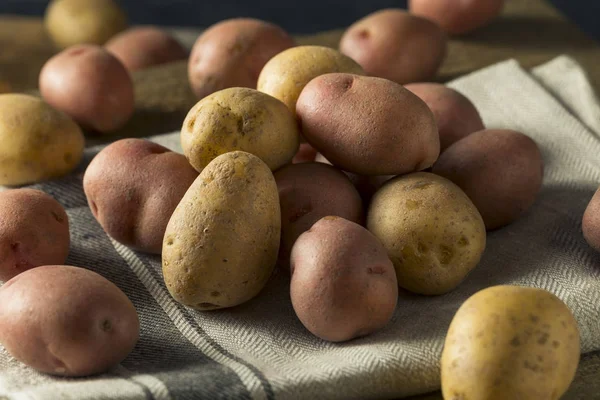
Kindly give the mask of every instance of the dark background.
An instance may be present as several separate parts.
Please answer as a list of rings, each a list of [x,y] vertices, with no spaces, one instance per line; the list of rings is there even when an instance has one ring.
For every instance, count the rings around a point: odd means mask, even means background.
[[[356,20],[375,10],[388,7],[406,7],[406,0],[365,0],[361,1],[343,0],[260,0],[256,1],[246,0],[120,0],[119,2],[129,15],[131,24],[150,24],[178,26],[205,27],[223,19],[242,16],[259,18],[279,24],[291,33],[313,33],[329,29],[346,27]],[[553,4],[591,36],[600,41],[600,0],[548,0]],[[10,13],[26,15],[42,15],[49,0],[0,0],[0,13]]]

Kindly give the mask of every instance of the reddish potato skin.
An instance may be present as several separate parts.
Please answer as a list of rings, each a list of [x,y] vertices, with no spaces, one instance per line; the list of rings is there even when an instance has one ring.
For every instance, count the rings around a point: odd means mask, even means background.
[[[293,164],[310,162],[314,162],[317,155],[317,150],[313,148],[310,144],[306,143],[301,143],[298,151],[294,157],[292,161]]]
[[[69,253],[70,238],[68,217],[63,207],[51,196],[41,191],[32,189],[15,189],[0,192],[0,281],[7,281],[26,270],[43,265],[64,263]]]
[[[23,273],[9,281],[0,290],[0,342],[14,358],[41,372],[56,375],[77,377],[101,373],[122,361],[133,349],[139,337],[139,320],[134,306],[124,293],[112,283],[96,273],[82,268],[67,266],[42,266]]]
[[[440,84],[432,83],[414,83],[405,85],[405,88],[409,90],[426,103],[433,113],[437,123],[440,139],[440,151],[442,152],[454,143],[471,133],[486,129],[477,109],[469,99],[457,91]]]
[[[368,75],[385,78],[401,84],[429,80],[435,76],[446,55],[447,39],[446,34],[434,23],[426,19],[408,13],[399,9],[385,9],[369,15],[355,23],[347,29],[340,42],[340,52],[352,58],[360,64]]]
[[[113,143],[105,148],[92,160],[85,173],[83,181],[84,188],[92,213],[106,232],[117,241],[140,251],[157,254],[161,253],[164,233],[169,219],[185,193],[198,175],[182,154],[175,153],[160,145],[141,139],[124,139]]]
[[[287,49],[296,45],[292,37],[279,26],[261,20],[246,18],[236,18],[220,22],[208,28],[197,40],[193,47],[188,66],[188,75],[191,86],[197,97],[201,99],[214,92],[231,87],[246,87],[256,89],[258,77],[264,65],[275,55]]]
[[[41,94],[45,101],[53,107],[69,115],[85,128],[104,133],[113,131],[123,126],[130,118],[134,110],[134,91],[133,84],[128,72],[118,59],[101,47],[92,45],[77,45],[69,48],[51,58],[43,67],[39,79],[39,86]]]
[[[383,246],[375,236],[359,225],[341,218],[328,216],[315,223],[310,230],[301,235],[292,250],[290,295],[293,307],[299,319],[310,332],[324,340],[339,342],[370,334],[384,327],[392,317],[397,303],[398,289],[395,270]]]
[[[481,214],[487,230],[493,230],[509,224],[517,219],[532,206],[541,187],[543,178],[543,160],[539,149],[535,142],[524,134],[511,130],[487,129],[472,134],[450,146],[440,157],[431,171],[450,180],[460,187],[468,196]]]
[[[600,251],[600,189],[598,189],[590,201],[584,213],[582,223],[583,236],[589,245],[597,251]]]

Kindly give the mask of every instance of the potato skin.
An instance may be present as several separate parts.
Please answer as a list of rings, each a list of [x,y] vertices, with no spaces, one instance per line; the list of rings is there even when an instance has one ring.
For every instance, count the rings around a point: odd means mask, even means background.
[[[0,288],[0,342],[13,357],[38,371],[55,375],[78,377],[102,373],[123,360],[133,349],[139,337],[139,320],[134,306],[124,293],[111,282],[94,272],[81,268],[69,266],[41,266],[20,274]]]
[[[237,151],[224,154],[214,159],[202,172],[189,189],[171,217],[165,234],[162,257],[163,274],[167,288],[176,301],[199,310],[209,310],[235,306],[245,302],[256,296],[265,285],[271,275],[276,263],[279,246],[281,226],[281,216],[276,183],[271,171],[258,157],[248,153]]]
[[[542,185],[543,175],[543,160],[539,149],[534,141],[524,134],[510,130],[489,129],[474,133],[455,143],[442,154],[431,171],[450,180],[459,186],[471,199],[479,211],[488,230],[497,229],[516,220],[533,205]]]
[[[212,94],[199,101],[189,112],[183,124],[181,135],[181,142],[184,153],[190,164],[200,172],[216,157],[225,153],[238,150],[251,153],[262,159],[271,169],[275,170],[291,161],[299,148],[300,132],[295,118],[280,101],[264,93],[248,88],[229,88]]]
[[[212,93],[230,87],[241,87],[256,88],[259,75],[265,64],[277,54],[296,45],[294,39],[280,27],[272,23],[250,18],[235,18],[220,22],[208,28],[197,40],[193,47],[188,66],[188,76],[192,88],[199,99],[203,98]]]
[[[279,53],[268,61],[260,73],[257,84],[257,89],[280,100],[295,114],[296,110],[296,103],[304,87],[313,79],[323,74],[340,72],[364,75],[365,73],[361,66],[353,60],[334,49],[321,46],[297,46]]]
[[[83,181],[84,190],[93,214],[108,235],[121,243],[141,251],[157,254],[161,253],[164,233],[171,215],[198,174],[189,164],[184,156],[170,151],[162,146],[143,139],[122,139],[106,147],[92,160],[85,173]]]
[[[441,359],[441,371],[442,391],[445,399],[499,400],[512,399],[540,399],[557,400],[565,393],[574,377],[580,357],[580,342],[577,323],[567,306],[553,294],[542,289],[513,286],[495,286],[480,291],[472,296],[460,307],[450,326]]]
[[[420,172],[394,178],[385,183],[372,199],[367,216],[367,228],[383,243],[396,270],[399,286],[415,293],[427,295],[439,295],[450,291],[460,284],[467,275],[478,263],[485,248],[486,234],[484,223],[476,208],[466,195],[455,184],[444,178],[427,172]]]
[[[424,102],[400,85],[386,79],[346,74],[326,74],[313,79],[302,91],[297,104],[297,112],[302,124],[301,129],[306,140],[334,165],[347,171],[363,175],[397,175],[424,169],[430,167],[439,156],[439,137],[434,117]]]
[[[43,265],[62,264],[67,259],[70,243],[69,224],[68,217],[64,209],[53,197],[39,190],[27,189],[15,189],[7,191],[0,192],[0,281],[7,281],[26,270]]]
[[[75,169],[82,159],[85,139],[80,128],[67,115],[52,108],[37,97],[20,94],[1,94],[0,99],[0,164],[0,185],[14,186],[27,184],[55,178],[65,175]]]
[[[582,221],[582,227],[583,235],[588,244],[597,251],[600,251],[600,187],[591,199],[584,213]]]
[[[299,319],[310,332],[322,339],[335,342],[345,341],[370,334],[382,328],[390,321],[396,306],[398,294],[397,280],[393,266],[380,242],[364,228],[357,224],[339,217],[328,216],[315,223],[310,230],[301,235],[292,250],[291,265],[292,276],[290,290],[292,304]]]
[[[401,84],[429,80],[435,76],[446,55],[447,39],[446,34],[434,23],[424,18],[412,15],[401,9],[384,9],[371,14],[356,22],[347,29],[340,42],[340,51],[358,62],[368,75],[389,79]]]

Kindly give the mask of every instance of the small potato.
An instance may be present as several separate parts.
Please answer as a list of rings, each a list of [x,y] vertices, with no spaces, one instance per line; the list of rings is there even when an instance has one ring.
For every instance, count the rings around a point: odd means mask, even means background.
[[[102,373],[121,362],[133,349],[139,337],[139,320],[133,304],[117,286],[96,273],[86,269],[69,266],[42,266],[25,272],[15,277],[0,288],[0,342],[13,357],[38,371],[54,375],[77,377]]]
[[[363,69],[352,59],[331,48],[319,46],[299,46],[281,52],[268,61],[262,70],[258,79],[257,89],[280,100],[295,114],[296,110],[296,103],[303,89],[310,81],[318,76],[329,73],[341,72],[364,75]]]
[[[105,44],[105,49],[116,57],[125,67],[129,71],[135,71],[158,65],[185,59],[188,57],[188,52],[179,42],[164,30],[154,27],[140,27],[136,28],[132,28],[117,35]]]
[[[184,156],[170,151],[164,147],[146,140],[138,139],[122,139],[104,148],[92,161],[84,174],[83,185],[92,213],[106,232],[117,241],[138,250],[157,254],[161,254],[163,238],[169,219],[186,192],[199,174],[190,166]]]
[[[302,91],[297,104],[297,113],[302,125],[301,129],[307,141],[335,165],[347,171],[363,175],[397,175],[429,168],[436,160],[439,154],[439,137],[434,117],[432,113],[423,101],[400,85],[386,79],[338,73],[322,75],[312,80]]]
[[[495,400],[519,399],[524,400],[558,400],[566,392],[574,377],[580,357],[580,341],[577,323],[568,307],[558,298],[548,291],[535,288],[512,286],[494,286],[477,292],[462,305],[452,320],[446,339],[441,361],[441,382],[444,399]]]
[[[591,199],[587,207],[583,216],[582,225],[583,235],[588,244],[597,251],[600,251],[600,187]]]
[[[70,243],[69,224],[68,218],[64,209],[53,197],[39,190],[27,189],[15,189],[7,191],[0,192],[0,281],[7,281],[17,275],[29,269],[43,265],[60,264],[64,263],[68,256]]]
[[[247,88],[229,88],[212,94],[199,101],[189,112],[183,124],[181,132],[181,142],[184,153],[192,166],[200,172],[216,157],[225,153],[238,150],[251,153],[262,159],[271,169],[275,170],[291,161],[299,149],[300,133],[296,119],[280,101],[259,91]]]
[[[395,310],[398,294],[398,288],[395,271],[385,249],[377,239],[364,228],[357,224],[338,217],[328,216],[315,223],[311,229],[301,235],[292,250],[291,263],[292,275],[290,289],[292,305],[299,319],[310,332],[322,339],[335,342],[345,341],[370,334],[384,327],[390,320]]]
[[[68,49],[51,58],[44,66],[40,74],[39,83],[41,95],[51,106],[68,114],[83,126],[104,133],[116,130],[124,125],[134,112],[134,90],[132,81],[126,69],[116,58],[101,47],[89,45],[80,45]]]
[[[313,148],[310,144],[306,143],[301,143],[298,151],[292,160],[293,164],[309,162],[314,162],[317,155],[317,150]]]
[[[496,229],[511,223],[517,219],[532,206],[541,188],[543,176],[543,162],[541,154],[535,142],[524,134],[515,131],[490,129],[474,133],[455,143],[444,152],[434,166],[432,172],[451,180],[467,194],[479,211],[488,230]]]
[[[450,291],[460,284],[467,275],[478,263],[484,251],[486,242],[486,233],[483,221],[476,208],[466,195],[451,181],[430,173],[420,172],[394,178],[383,185],[373,198],[369,208],[367,219],[367,227],[383,243],[396,270],[399,286],[415,293],[427,295],[439,295]]]
[[[358,62],[368,75],[384,78],[403,84],[413,82],[428,80],[435,76],[446,55],[447,39],[446,34],[434,23],[424,18],[412,15],[401,9],[386,9],[375,12],[356,22],[347,29],[340,42],[340,51]]]
[[[434,114],[438,128],[440,139],[440,151],[442,152],[454,143],[471,133],[486,129],[477,109],[469,99],[457,91],[443,85],[434,83],[414,83],[405,85],[405,88],[409,90],[425,102]]]
[[[210,27],[199,37],[194,45],[188,66],[188,75],[191,86],[198,98],[203,98],[217,91],[231,87],[245,87],[256,89],[259,75],[265,64],[277,54],[291,47],[295,46],[295,42],[290,35],[277,25],[256,19],[244,18],[236,18],[220,22]]]
[[[79,126],[63,113],[53,109],[39,98],[32,96],[20,94],[1,94],[0,102],[0,185],[14,186],[27,184],[55,178],[65,175],[75,169],[82,159],[85,139]]]
[[[91,44],[102,45],[113,36],[127,28],[127,19],[125,14],[115,1],[111,0],[52,0],[46,10],[44,22],[46,30],[56,46],[63,49],[77,44]]]

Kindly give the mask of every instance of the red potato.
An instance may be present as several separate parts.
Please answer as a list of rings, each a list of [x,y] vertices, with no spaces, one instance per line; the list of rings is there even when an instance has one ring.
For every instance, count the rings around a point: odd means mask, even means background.
[[[600,251],[600,189],[598,189],[590,201],[583,216],[582,225],[583,236],[589,245],[597,251]]]

